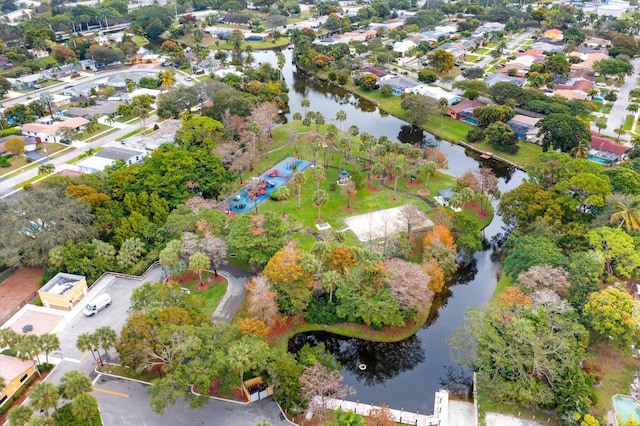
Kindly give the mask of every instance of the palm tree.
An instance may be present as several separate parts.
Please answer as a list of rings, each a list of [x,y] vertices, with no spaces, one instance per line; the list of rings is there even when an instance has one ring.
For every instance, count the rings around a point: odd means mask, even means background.
[[[347,137],[343,137],[338,140],[337,146],[341,153],[341,156],[338,168],[340,169],[342,167],[344,159],[347,154],[346,152],[349,148],[350,146],[350,142],[348,138]]]
[[[319,185],[320,187],[320,183],[325,182],[327,178],[325,169],[321,166],[316,166],[312,171],[312,178],[314,183],[316,183],[316,191],[320,190]]]
[[[15,347],[16,357],[22,360],[26,361],[31,360],[34,364],[38,376],[42,376],[38,367],[39,361],[38,355],[41,351],[41,346],[40,341],[38,336],[34,335],[27,335],[21,337]]]
[[[426,176],[425,183],[425,188],[429,189],[428,188],[428,185],[430,177],[434,175],[436,173],[437,169],[437,164],[433,161],[427,161],[422,167],[422,169]]]
[[[132,114],[140,119],[141,127],[142,128],[144,128],[146,124],[146,119],[150,117],[149,111],[148,109],[140,107],[134,107],[132,111]]]
[[[291,194],[290,188],[286,186],[282,186],[279,190],[282,200],[282,216],[284,219],[285,215],[285,204],[286,200],[288,200]]]
[[[98,360],[95,356],[94,350],[97,345],[95,336],[89,333],[82,333],[77,337],[76,346],[79,350],[83,352],[90,351],[95,362],[97,363]]]
[[[587,158],[590,148],[590,142],[585,140],[581,141],[580,141],[579,145],[571,149],[570,154],[575,158]]]
[[[380,182],[382,182],[382,180],[385,170],[384,165],[381,163],[375,163],[371,169],[373,176],[379,176],[380,178]]]
[[[96,339],[97,347],[98,345],[104,350],[105,359],[107,354],[107,350],[113,347],[117,338],[117,334],[111,327],[107,326],[103,326],[96,329],[94,333]]]
[[[172,70],[164,70],[159,72],[157,76],[161,86],[165,88],[173,86],[175,83],[175,76]]]
[[[74,417],[80,420],[88,420],[90,426],[93,426],[92,419],[98,412],[98,403],[96,397],[88,393],[80,393],[71,403],[71,411]]]
[[[462,201],[462,208],[464,208],[465,204],[471,201],[475,198],[475,193],[472,188],[467,187],[460,189],[460,197]]]
[[[63,376],[60,380],[61,384],[59,389],[61,394],[68,400],[72,400],[82,393],[86,393],[91,391],[92,385],[90,378],[85,374],[77,370],[71,370],[66,373]]]
[[[91,119],[85,126],[85,131],[90,135],[94,134],[100,130],[100,125],[98,122],[98,117],[96,113]]]
[[[40,341],[42,350],[45,354],[46,358],[46,364],[49,364],[48,359],[49,353],[59,348],[60,348],[60,342],[58,336],[54,334],[50,333],[46,333],[40,336]]]
[[[631,202],[628,206],[620,202],[616,202],[614,205],[616,212],[611,215],[610,223],[620,221],[620,227],[624,224],[627,231],[629,232],[632,230],[640,231],[640,200],[636,199]]]
[[[619,143],[621,136],[626,134],[627,133],[623,126],[622,125],[615,129],[614,128],[614,132],[618,135],[616,142],[618,142]]]
[[[340,129],[342,132],[342,124],[347,118],[347,113],[343,110],[339,110],[336,114],[336,122],[337,120],[340,124]]]
[[[457,209],[462,208],[462,207],[464,203],[462,195],[458,192],[454,192],[450,197],[448,201],[448,205],[453,209]]]
[[[57,387],[52,382],[43,381],[36,384],[29,393],[30,405],[35,411],[43,410],[46,417],[49,417],[49,409],[54,408],[57,415],[57,405],[60,395]]]
[[[596,121],[595,125],[598,130],[599,130],[599,134],[601,134],[601,130],[607,128],[607,118],[605,117],[599,117]]]
[[[306,116],[307,112],[307,108],[310,107],[310,100],[307,98],[303,98],[301,101],[301,105],[304,109],[304,116]]]
[[[298,190],[298,209],[302,208],[301,207],[301,186],[302,186],[306,183],[306,179],[305,175],[301,172],[296,172],[293,177],[293,181],[296,186],[297,184]]]
[[[331,252],[331,247],[328,242],[324,241],[316,241],[313,245],[311,249],[311,254],[316,258],[317,262],[317,274],[321,273],[322,269],[322,264],[328,257]]]
[[[0,328],[0,347],[5,347],[14,348],[18,341],[19,336],[16,332],[9,328]]]
[[[24,405],[19,405],[9,410],[8,418],[10,426],[23,426],[27,424],[31,418],[33,411],[28,407]]]
[[[189,269],[198,275],[200,283],[202,285],[202,272],[210,267],[210,260],[208,256],[204,253],[200,252],[197,252],[189,257]]]
[[[300,122],[302,119],[302,114],[300,112],[296,112],[292,115],[292,119],[295,121]]]
[[[393,167],[394,183],[394,189],[393,196],[394,200],[396,198],[397,190],[397,185],[398,179],[404,172],[404,168],[400,165],[398,164]]]
[[[320,220],[321,214],[321,207],[325,205],[328,201],[328,195],[326,191],[322,190],[317,190],[314,194],[313,198],[313,202],[318,206],[318,220]]]

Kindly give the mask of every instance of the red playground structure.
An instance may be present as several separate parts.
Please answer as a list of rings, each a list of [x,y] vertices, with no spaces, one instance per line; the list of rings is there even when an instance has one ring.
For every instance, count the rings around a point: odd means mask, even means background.
[[[268,174],[269,177],[273,177],[288,178],[288,176],[281,173],[276,169],[273,169],[269,171]]]

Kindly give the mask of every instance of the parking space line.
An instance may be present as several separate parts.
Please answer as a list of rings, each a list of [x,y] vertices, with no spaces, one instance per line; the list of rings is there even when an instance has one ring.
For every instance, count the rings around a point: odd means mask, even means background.
[[[91,352],[90,351],[86,351],[81,358],[80,361],[83,361],[87,355]]]
[[[92,390],[109,394],[122,397],[124,398],[128,398],[131,396],[128,394],[122,393],[105,389],[102,388],[92,387]]]

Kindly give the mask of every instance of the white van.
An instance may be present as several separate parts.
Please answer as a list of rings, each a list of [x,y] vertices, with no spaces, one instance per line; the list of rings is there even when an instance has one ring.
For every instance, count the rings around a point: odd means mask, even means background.
[[[109,306],[110,306],[112,301],[109,295],[105,293],[100,295],[93,300],[87,304],[83,312],[85,316],[89,317],[94,315]]]

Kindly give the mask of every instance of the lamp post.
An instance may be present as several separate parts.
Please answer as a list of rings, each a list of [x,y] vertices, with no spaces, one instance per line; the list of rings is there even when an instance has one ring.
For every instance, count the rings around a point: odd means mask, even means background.
[[[92,354],[93,356],[96,364],[98,364],[103,367],[103,363],[100,355],[98,349],[94,348],[92,348]],[[93,353],[95,350],[96,354],[94,354]],[[96,355],[97,354],[97,358]]]

